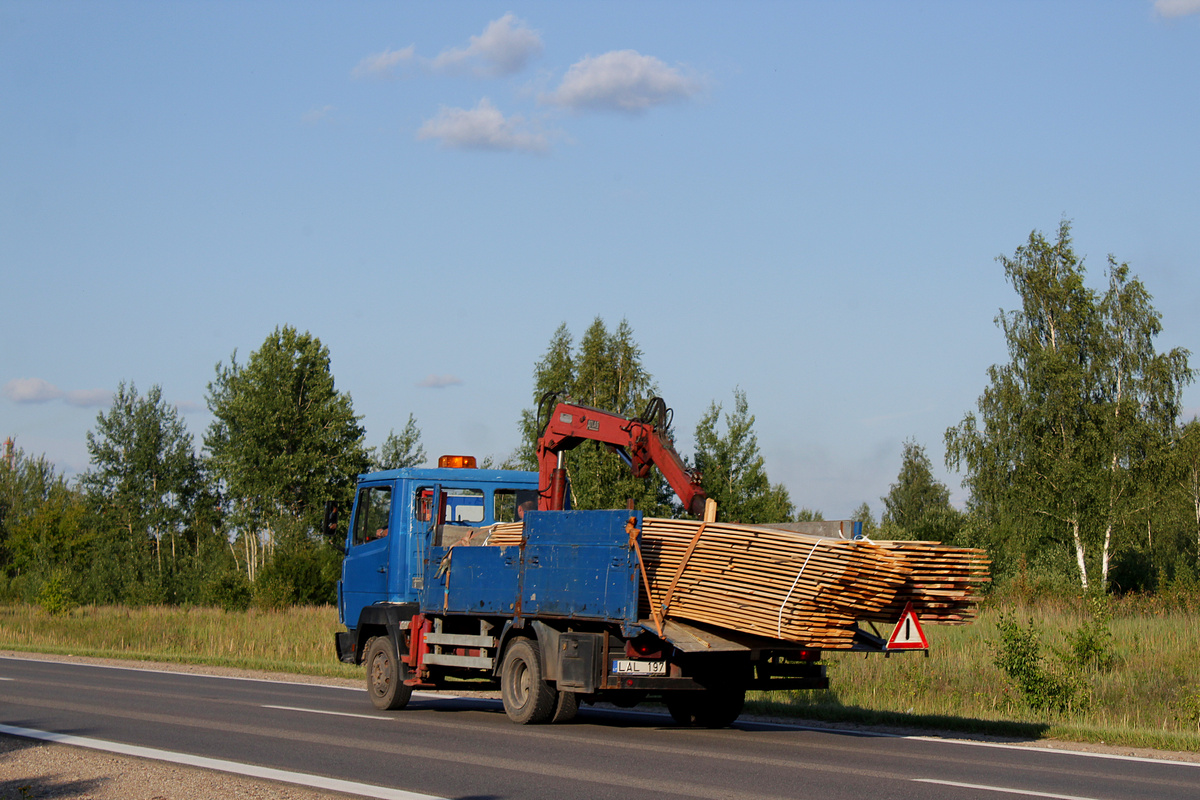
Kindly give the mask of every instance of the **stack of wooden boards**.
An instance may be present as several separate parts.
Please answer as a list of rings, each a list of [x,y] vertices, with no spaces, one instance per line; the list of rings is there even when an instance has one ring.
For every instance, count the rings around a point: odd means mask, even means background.
[[[649,582],[649,599],[643,586],[642,611],[648,617],[652,603],[667,617],[714,625],[826,649],[850,649],[858,619],[894,624],[910,600],[922,623],[964,624],[975,615],[975,586],[988,580],[988,560],[983,550],[945,546],[931,542],[853,540],[767,526],[645,518],[639,543]],[[514,545],[522,543],[522,523],[495,525],[487,544]]]

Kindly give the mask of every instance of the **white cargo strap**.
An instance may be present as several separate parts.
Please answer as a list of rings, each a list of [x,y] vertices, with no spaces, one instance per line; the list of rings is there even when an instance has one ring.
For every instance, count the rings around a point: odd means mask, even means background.
[[[824,537],[818,539],[814,544],[799,571],[780,606],[777,621],[777,631],[776,638],[782,638],[781,633],[783,612],[790,597],[802,576],[805,569],[815,551],[820,544],[825,541],[838,541],[838,539]]]

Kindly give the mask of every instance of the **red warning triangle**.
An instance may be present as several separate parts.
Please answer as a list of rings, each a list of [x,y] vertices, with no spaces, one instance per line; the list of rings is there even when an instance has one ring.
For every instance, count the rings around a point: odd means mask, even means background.
[[[911,601],[909,601],[906,606],[887,642],[886,649],[928,649],[928,643],[919,622]]]

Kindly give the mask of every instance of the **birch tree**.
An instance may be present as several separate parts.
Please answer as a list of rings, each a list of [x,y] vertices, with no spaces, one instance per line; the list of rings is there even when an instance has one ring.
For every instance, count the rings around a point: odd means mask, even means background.
[[[164,540],[172,563],[178,558],[179,539],[187,529],[194,503],[204,490],[204,477],[193,439],[176,408],[163,400],[160,386],[152,386],[143,398],[134,385],[121,382],[109,410],[98,414],[95,429],[87,433],[87,445],[92,467],[80,477],[80,484],[95,501],[108,525],[122,531],[134,553],[152,546],[157,570],[162,573]]]
[[[1183,348],[1158,355],[1152,344],[1162,325],[1142,284],[1130,276],[1127,265],[1109,259],[1108,290],[1102,297],[1086,286],[1084,262],[1074,252],[1068,222],[1063,221],[1053,242],[1036,230],[1011,258],[998,258],[1020,300],[1020,308],[997,316],[1008,347],[1009,362],[988,368],[989,383],[973,411],[946,433],[947,466],[964,469],[975,509],[1014,528],[1041,529],[1040,546],[1067,546],[1072,552],[1080,586],[1086,590],[1107,584],[1114,534],[1123,519],[1150,499],[1145,492],[1178,410],[1180,391],[1192,377]]]
[[[216,377],[209,385],[208,405],[214,416],[204,439],[214,474],[220,481],[247,558],[247,575],[255,576],[256,564],[268,561],[281,523],[290,530],[298,523],[315,532],[325,501],[334,500],[349,508],[356,474],[366,471],[370,461],[363,443],[364,432],[348,395],[336,389],[329,350],[314,336],[286,325],[273,331],[243,365],[233,353],[228,365],[217,364]]]

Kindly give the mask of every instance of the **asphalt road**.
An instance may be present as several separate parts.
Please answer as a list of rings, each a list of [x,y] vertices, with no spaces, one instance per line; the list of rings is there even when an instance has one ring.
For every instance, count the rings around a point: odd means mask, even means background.
[[[0,658],[0,728],[36,731],[219,761],[355,783],[395,790],[440,798],[528,798],[535,799],[671,797],[750,799],[817,797],[823,800],[909,798],[962,799],[1021,797],[1109,800],[1195,800],[1200,797],[1200,764],[744,723],[719,731],[677,728],[664,715],[583,709],[575,723],[551,726],[515,726],[508,721],[497,701],[417,695],[403,712],[375,712],[364,692],[335,687],[17,659]]]

